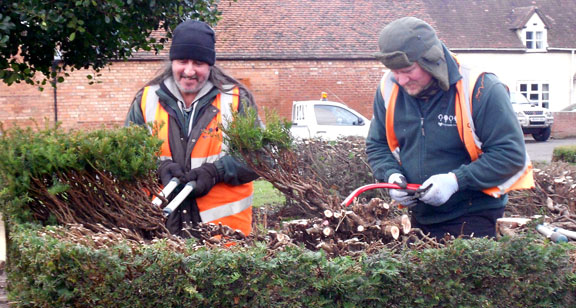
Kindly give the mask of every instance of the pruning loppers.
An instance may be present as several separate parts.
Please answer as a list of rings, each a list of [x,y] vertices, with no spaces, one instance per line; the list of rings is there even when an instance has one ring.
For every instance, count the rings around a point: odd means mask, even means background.
[[[341,204],[345,206],[349,206],[354,200],[358,196],[365,191],[379,188],[398,189],[406,191],[409,194],[413,194],[417,198],[428,190],[431,186],[426,187],[422,189],[420,184],[407,184],[407,187],[405,188],[400,187],[398,184],[390,183],[376,183],[374,184],[370,184],[362,186],[353,191]]]
[[[196,183],[195,180],[187,183],[184,187],[168,205],[163,209],[163,213],[165,217],[169,216],[184,200],[193,190]],[[159,194],[165,197],[169,196],[176,187],[180,184],[180,180],[174,176],[170,181]],[[155,197],[152,202],[154,206],[161,206],[162,202],[161,198]]]

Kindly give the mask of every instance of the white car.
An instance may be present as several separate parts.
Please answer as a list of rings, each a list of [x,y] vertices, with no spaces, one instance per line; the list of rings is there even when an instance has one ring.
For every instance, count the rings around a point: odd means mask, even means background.
[[[301,139],[316,138],[322,138],[328,140],[333,140],[343,136],[358,136],[366,138],[370,125],[370,120],[355,110],[341,103],[325,100],[324,98],[320,100],[302,101],[293,101],[291,134],[295,137]]]
[[[552,113],[548,110],[537,105],[537,103],[530,102],[524,95],[519,92],[510,92],[510,99],[518,120],[522,128],[523,134],[531,134],[534,139],[542,142],[548,140],[551,134],[551,125],[553,124],[554,120]]]

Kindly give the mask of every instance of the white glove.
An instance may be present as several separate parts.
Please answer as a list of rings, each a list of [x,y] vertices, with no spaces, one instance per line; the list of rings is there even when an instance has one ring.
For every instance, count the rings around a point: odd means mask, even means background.
[[[419,199],[423,202],[429,204],[433,206],[439,206],[445,203],[458,189],[458,183],[455,174],[450,172],[451,173],[433,175],[420,186],[424,188],[429,188]]]
[[[403,206],[409,208],[417,204],[417,200],[413,194],[409,194],[407,191],[398,189],[390,189],[389,194],[391,198],[399,203]],[[394,173],[389,176],[388,183],[392,183],[397,184],[401,187],[406,188],[407,184],[406,178],[402,174],[398,173]]]

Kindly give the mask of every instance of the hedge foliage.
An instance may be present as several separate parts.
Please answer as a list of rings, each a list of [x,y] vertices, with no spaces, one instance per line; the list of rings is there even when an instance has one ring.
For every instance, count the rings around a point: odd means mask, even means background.
[[[554,148],[553,153],[552,161],[562,161],[574,164],[576,164],[576,145],[570,145],[568,146],[561,146]]]
[[[269,250],[264,243],[257,242],[249,247],[234,246],[227,249],[211,248],[195,245],[192,240],[176,247],[171,239],[155,239],[144,244],[133,240],[112,240],[102,247],[94,244],[107,234],[95,232],[81,241],[72,240],[68,227],[25,221],[26,204],[33,201],[28,196],[31,178],[40,178],[52,187],[55,195],[62,196],[66,190],[52,175],[72,170],[109,172],[120,182],[149,177],[154,169],[158,140],[150,137],[145,128],[135,127],[116,131],[77,132],[65,133],[53,128],[45,131],[19,130],[2,132],[0,160],[0,205],[10,221],[10,242],[8,264],[9,298],[14,307],[384,307],[575,307],[576,275],[574,271],[574,246],[570,244],[554,244],[537,237],[526,236],[496,241],[483,239],[457,240],[441,248],[409,249],[398,251],[382,250],[377,253],[355,258],[349,257],[328,258],[323,252],[313,252],[300,247],[287,247],[281,250]],[[278,126],[276,130],[280,136],[287,127]]]
[[[13,128],[5,131],[0,125],[0,197],[0,210],[12,218],[16,218],[23,222],[32,220],[29,209],[26,205],[38,201],[33,199],[33,190],[37,190],[33,183],[40,181],[47,188],[49,193],[62,199],[66,199],[66,193],[72,186],[61,179],[66,178],[82,181],[84,174],[92,176],[105,173],[118,183],[134,183],[142,180],[155,181],[155,175],[157,156],[161,142],[158,138],[151,137],[146,127],[134,126],[112,130],[80,131],[63,131],[59,127],[33,128]]]
[[[355,259],[348,257],[328,258],[321,252],[313,252],[297,247],[289,247],[282,251],[270,252],[263,244],[250,248],[234,247],[226,249],[173,250],[164,239],[149,245],[135,245],[120,241],[112,247],[97,249],[59,239],[52,235],[65,231],[61,228],[51,227],[41,228],[28,224],[18,226],[13,234],[9,269],[10,297],[17,307],[384,307],[575,307],[576,276],[569,258],[570,244],[559,245],[529,237],[523,237],[498,241],[484,239],[458,240],[443,248],[404,251],[399,253],[385,251]]]
[[[161,143],[158,139],[150,137],[146,127],[142,126],[133,126],[114,130],[78,131],[65,132],[57,127],[40,130],[15,128],[8,130],[0,130],[0,147],[4,150],[0,152],[0,172],[14,194],[25,193],[29,185],[28,178],[33,177],[40,177],[44,175],[73,170],[105,170],[115,175],[121,180],[129,180],[147,175],[150,170],[156,170],[157,155]]]

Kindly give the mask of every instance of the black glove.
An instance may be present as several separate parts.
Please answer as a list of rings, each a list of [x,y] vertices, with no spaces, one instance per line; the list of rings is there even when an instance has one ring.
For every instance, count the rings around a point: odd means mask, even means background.
[[[159,166],[157,172],[163,185],[166,186],[173,177],[175,177],[179,178],[184,176],[184,169],[177,163],[176,163],[171,160],[165,160],[167,161],[162,161]]]
[[[215,165],[212,163],[204,163],[203,165],[197,168],[191,170],[187,172],[184,176],[185,182],[196,181],[196,184],[192,193],[193,193],[196,198],[201,197],[207,194],[211,190],[213,186],[222,181],[222,180],[217,170]]]

